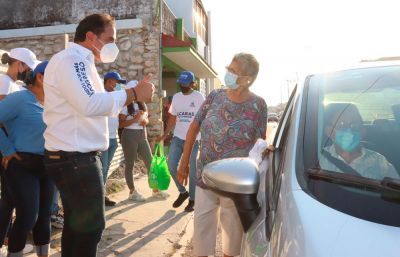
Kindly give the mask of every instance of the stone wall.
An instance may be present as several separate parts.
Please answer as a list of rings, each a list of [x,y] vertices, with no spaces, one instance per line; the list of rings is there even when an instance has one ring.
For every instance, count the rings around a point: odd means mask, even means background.
[[[39,36],[32,37],[18,38],[0,39],[0,49],[4,50],[9,51],[13,48],[21,47],[25,47],[33,51],[37,56],[38,60],[48,60],[56,53],[64,49],[66,44],[66,39],[64,34],[57,35]]]
[[[148,104],[150,125],[148,127],[148,132],[149,140],[151,141],[162,132],[161,103],[159,88],[160,87],[159,78],[159,27],[151,25],[144,25],[143,28],[135,29],[117,30],[117,44],[120,50],[117,60],[111,64],[103,64],[97,65],[99,73],[102,76],[109,71],[115,70],[121,73],[121,75],[129,81],[134,79],[138,80],[142,79],[145,74],[152,73],[153,77],[152,81],[157,89],[156,94],[152,102]],[[41,36],[18,38],[0,39],[0,49],[8,51],[13,48],[18,47],[25,47],[31,49],[37,56],[39,60],[48,60],[56,53],[65,48],[66,42],[73,41],[73,35],[58,34],[58,35]]]
[[[96,0],[65,0],[61,1],[47,0],[0,0],[0,28],[5,29],[25,28],[43,26],[78,23],[83,18],[89,14],[101,12],[105,12],[109,13],[117,19],[124,19],[141,18],[147,22],[152,20],[156,14],[157,0],[104,0],[100,1]]]

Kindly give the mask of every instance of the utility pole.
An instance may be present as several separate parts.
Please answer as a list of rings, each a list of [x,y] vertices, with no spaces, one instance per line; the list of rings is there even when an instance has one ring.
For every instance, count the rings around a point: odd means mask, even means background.
[[[287,80],[287,101],[289,101],[289,95],[290,97],[289,93],[290,94],[289,90],[291,90],[289,88],[290,84],[290,80]]]

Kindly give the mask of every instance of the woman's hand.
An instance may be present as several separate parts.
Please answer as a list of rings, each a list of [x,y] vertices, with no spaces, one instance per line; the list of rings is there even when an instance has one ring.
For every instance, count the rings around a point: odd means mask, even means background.
[[[16,153],[13,154],[8,156],[6,156],[2,158],[2,162],[1,163],[5,170],[6,169],[7,169],[9,161],[13,159],[14,158],[18,160],[22,160],[22,158]]]
[[[141,120],[139,124],[142,126],[146,126],[149,122],[149,120],[148,119],[145,119]]]
[[[148,113],[145,111],[141,111],[143,112],[140,120],[139,123],[141,126],[146,126],[149,122],[148,117]]]
[[[275,147],[273,145],[269,145],[265,151],[263,153],[263,159],[270,154],[270,153],[275,151]]]
[[[178,168],[177,177],[178,181],[183,185],[185,186],[189,183],[188,182],[189,166],[184,164],[180,163]]]

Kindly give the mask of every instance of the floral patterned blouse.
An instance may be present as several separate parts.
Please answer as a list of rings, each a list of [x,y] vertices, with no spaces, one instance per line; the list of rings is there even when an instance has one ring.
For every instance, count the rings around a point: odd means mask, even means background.
[[[225,158],[238,157],[246,157],[258,138],[265,138],[266,134],[267,118],[267,106],[264,99],[252,93],[248,100],[242,103],[233,103],[227,96],[225,89],[219,89],[210,93],[196,115],[194,120],[199,123],[201,136],[200,145],[200,155],[197,165],[197,176],[198,180],[197,184],[202,187],[206,187],[201,179],[202,170],[205,165],[211,162]]]

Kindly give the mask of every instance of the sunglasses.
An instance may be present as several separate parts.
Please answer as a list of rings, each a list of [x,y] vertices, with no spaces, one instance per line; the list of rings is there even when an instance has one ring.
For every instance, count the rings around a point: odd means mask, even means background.
[[[337,129],[351,129],[353,131],[360,131],[363,127],[364,126],[360,123],[352,123],[338,122],[335,127]]]

